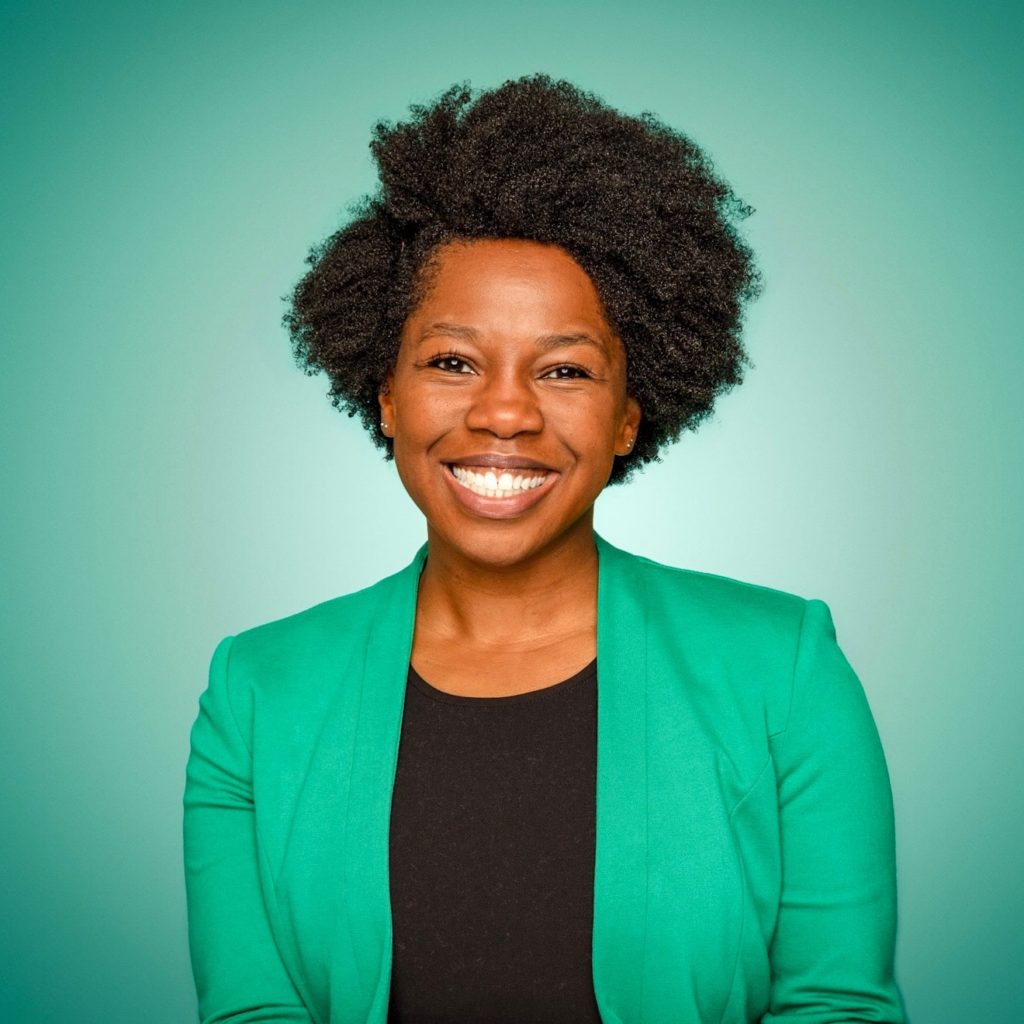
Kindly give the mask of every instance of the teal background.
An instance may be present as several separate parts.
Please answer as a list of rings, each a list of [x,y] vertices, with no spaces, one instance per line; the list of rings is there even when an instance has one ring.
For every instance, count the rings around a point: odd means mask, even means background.
[[[325,398],[326,383],[295,370],[279,317],[309,245],[333,230],[374,179],[366,145],[373,120],[397,116],[459,79],[484,87],[538,69],[573,80],[630,113],[650,109],[698,139],[757,213],[746,225],[767,279],[746,335],[756,366],[709,423],[628,487],[610,490],[599,502],[598,527],[611,542],[659,559],[826,599],[873,706],[889,759],[897,814],[901,920],[897,967],[914,1024],[1017,1021],[1024,1009],[1021,866],[1024,862],[1020,590],[1022,560],[1021,141],[1020,5],[987,3],[478,3],[161,3],[8,3],[1,14],[3,375],[0,380],[3,688],[0,716],[0,1021],[180,1023],[194,1018],[181,871],[180,803],[189,730],[217,639],[362,585],[407,562],[423,537],[423,523],[380,454]]]

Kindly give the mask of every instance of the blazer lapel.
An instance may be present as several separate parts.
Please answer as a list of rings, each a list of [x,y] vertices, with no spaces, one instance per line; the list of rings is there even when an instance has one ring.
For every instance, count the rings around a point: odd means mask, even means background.
[[[595,994],[604,1024],[619,1024],[635,1017],[636,1007],[640,1006],[646,933],[647,794],[646,681],[647,625],[644,603],[630,555],[595,535],[599,558],[597,635],[598,701],[596,847],[592,954]]]
[[[346,619],[328,632],[324,656],[331,659],[334,695],[321,723],[319,738],[307,771],[297,814],[291,828],[290,878],[283,887],[293,934],[303,948],[297,950],[298,962],[305,963],[312,1004],[320,1024],[382,1024],[386,1019],[389,998],[392,936],[388,878],[390,812],[413,631],[419,575],[426,558],[425,544],[407,567],[359,595],[359,601],[337,606]],[[352,644],[340,638],[358,637]]]
[[[426,560],[427,548],[424,544],[408,567],[396,575],[372,625],[367,648],[351,775],[351,794],[346,817],[344,855],[346,867],[346,908],[357,969],[367,1001],[361,1020],[385,1022],[389,999],[392,950],[392,928],[389,887],[389,837],[391,800],[394,787],[405,693],[412,646],[419,575]]]

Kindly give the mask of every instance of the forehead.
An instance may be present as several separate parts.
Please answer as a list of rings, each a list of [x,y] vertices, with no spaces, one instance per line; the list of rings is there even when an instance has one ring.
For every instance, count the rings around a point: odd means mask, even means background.
[[[486,240],[447,243],[435,253],[427,270],[425,294],[410,319],[436,318],[460,322],[475,321],[474,326],[499,328],[503,323],[518,323],[521,329],[536,327],[544,330],[565,329],[573,324],[611,335],[596,288],[589,276],[570,254],[558,247],[524,240]]]

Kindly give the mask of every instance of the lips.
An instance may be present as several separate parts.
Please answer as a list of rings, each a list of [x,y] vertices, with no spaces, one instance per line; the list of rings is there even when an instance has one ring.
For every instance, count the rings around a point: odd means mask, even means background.
[[[499,473],[503,471],[530,470],[550,471],[551,467],[539,461],[526,457],[500,454],[496,453],[479,453],[477,454],[466,454],[462,456],[446,460],[448,465],[457,465],[470,468],[492,469]]]
[[[467,511],[488,518],[507,518],[516,516],[531,508],[549,492],[559,474],[534,460],[501,456],[487,456],[445,464],[444,475],[456,498]]]

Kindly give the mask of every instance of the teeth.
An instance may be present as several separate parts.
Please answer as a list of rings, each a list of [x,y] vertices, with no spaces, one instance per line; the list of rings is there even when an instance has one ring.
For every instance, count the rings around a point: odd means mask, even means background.
[[[452,465],[452,473],[460,484],[473,492],[482,496],[502,498],[508,497],[522,491],[531,490],[541,485],[548,477],[546,472],[513,475],[509,472],[502,472],[500,476],[491,470],[481,473],[465,467]]]

